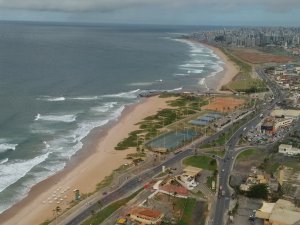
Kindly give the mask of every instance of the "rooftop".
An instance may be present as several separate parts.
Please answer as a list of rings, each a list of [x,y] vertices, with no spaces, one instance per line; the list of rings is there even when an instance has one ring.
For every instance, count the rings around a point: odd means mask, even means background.
[[[137,215],[150,218],[157,218],[161,217],[162,213],[160,211],[154,210],[149,209],[141,207],[136,207],[138,208],[134,208],[130,211],[130,215],[131,214]]]

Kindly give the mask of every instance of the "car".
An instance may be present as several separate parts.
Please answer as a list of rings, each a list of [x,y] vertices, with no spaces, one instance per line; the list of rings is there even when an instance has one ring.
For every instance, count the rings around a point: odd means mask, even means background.
[[[226,170],[222,169],[222,173],[223,172]]]

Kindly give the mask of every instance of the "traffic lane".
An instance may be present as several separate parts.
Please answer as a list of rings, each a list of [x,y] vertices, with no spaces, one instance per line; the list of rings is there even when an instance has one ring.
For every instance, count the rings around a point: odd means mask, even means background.
[[[141,179],[145,181],[148,179],[150,180],[152,177],[160,171],[162,166],[167,166],[172,165],[178,161],[188,156],[192,153],[192,149],[188,149],[185,151],[181,152],[168,161],[161,164],[150,170],[149,170],[142,174],[138,176],[131,179],[118,189],[115,191],[111,193],[109,193],[98,201],[102,205],[107,205],[120,198],[120,197],[133,190],[141,183],[140,180]],[[66,224],[71,225],[79,224],[88,217],[90,216],[92,211],[96,211],[99,210],[99,203],[94,203],[94,204],[90,206],[72,219],[71,221],[66,223]]]

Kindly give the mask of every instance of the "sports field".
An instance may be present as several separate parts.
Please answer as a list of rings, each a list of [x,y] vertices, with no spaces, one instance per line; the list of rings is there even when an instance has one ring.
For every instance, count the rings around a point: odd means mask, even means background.
[[[232,111],[236,109],[245,103],[245,101],[244,99],[229,97],[219,97],[212,99],[211,103],[202,107],[202,110],[212,110],[222,112],[227,112]]]

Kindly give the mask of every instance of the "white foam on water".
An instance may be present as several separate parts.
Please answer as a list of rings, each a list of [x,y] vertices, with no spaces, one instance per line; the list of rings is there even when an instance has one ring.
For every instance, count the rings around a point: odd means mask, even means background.
[[[128,84],[128,86],[149,86],[155,83],[153,82],[136,82]]]
[[[76,114],[51,114],[45,115],[37,114],[37,115],[34,120],[37,121],[44,121],[57,122],[61,122],[68,123],[76,121]]]
[[[77,151],[81,149],[83,145],[82,141],[91,131],[92,130],[97,127],[100,127],[106,124],[110,121],[118,119],[125,108],[124,104],[111,113],[109,114],[107,118],[103,120],[89,121],[84,121],[78,125],[77,129],[66,135],[53,141],[49,142],[51,146],[50,150],[58,154],[59,154],[60,159],[62,157],[66,159],[71,159],[69,158],[77,152]],[[58,147],[62,147],[68,149],[65,151],[56,151]],[[70,144],[72,144],[72,147],[70,147]]]
[[[206,78],[201,78],[198,83],[199,85],[204,86],[208,91],[209,89],[206,83]]]
[[[0,153],[3,152],[10,150],[15,150],[18,145],[19,144],[4,143],[0,143]]]
[[[215,71],[213,72],[208,76],[206,77],[211,77],[215,76],[219,73],[223,71],[225,69],[220,65],[222,64],[215,64],[210,67]]]
[[[46,96],[42,96],[44,97],[37,98],[37,100],[46,101],[53,102],[64,101],[67,99],[64,97],[56,97]]]
[[[27,174],[32,168],[41,163],[47,159],[49,155],[49,153],[47,153],[42,155],[34,157],[33,159],[25,160],[15,160],[10,163],[0,164],[0,178],[1,176],[0,183],[0,192],[1,192],[9,186],[11,185]]]
[[[181,67],[186,68],[201,68],[205,67],[205,64],[201,63],[189,63],[185,64],[179,66]]]
[[[50,146],[46,141],[43,141],[43,143],[47,149],[51,147]]]
[[[200,69],[196,69],[194,70],[189,70],[188,73],[191,74],[200,74],[204,71]]]
[[[176,91],[180,91],[184,88],[182,87],[180,87],[178,88],[173,89],[169,90],[166,91],[170,92]]]
[[[132,99],[137,97],[139,92],[140,92],[140,89],[135,89],[137,90],[133,90],[128,92],[123,92],[116,94],[110,94],[104,95],[101,97],[110,98],[125,98]]]
[[[7,158],[0,160],[0,164],[6,164],[4,163],[8,162],[9,159]]]
[[[102,113],[107,112],[119,103],[115,102],[107,102],[100,106],[96,106],[91,108],[91,111],[98,112]]]
[[[67,98],[68,101],[69,99],[72,100],[78,100],[87,101],[96,100],[100,97],[96,96],[84,96],[80,97],[77,97]]]

